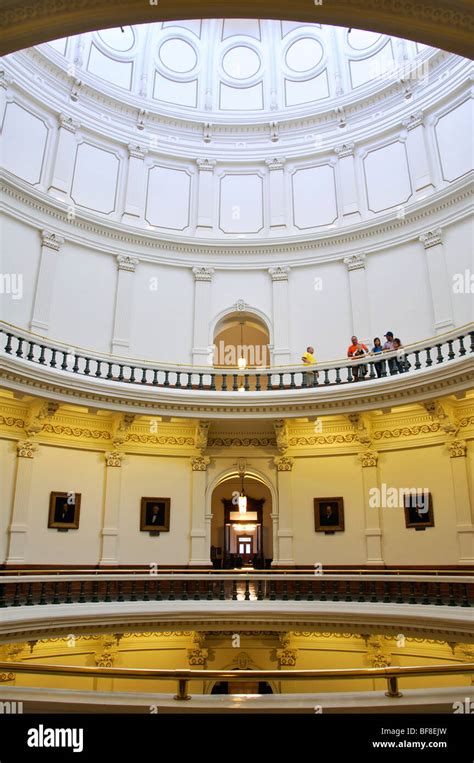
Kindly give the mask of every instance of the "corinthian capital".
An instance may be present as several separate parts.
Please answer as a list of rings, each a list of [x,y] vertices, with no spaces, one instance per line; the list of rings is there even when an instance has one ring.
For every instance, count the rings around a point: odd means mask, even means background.
[[[287,281],[288,279],[290,268],[287,266],[278,266],[270,269],[268,271],[273,281]]]
[[[131,257],[127,255],[117,255],[117,266],[119,271],[122,270],[128,272],[135,272],[136,267],[139,261],[138,258]]]
[[[429,231],[419,237],[420,242],[424,245],[425,249],[442,244],[442,231],[439,227],[437,230]]]
[[[41,234],[42,240],[42,246],[51,249],[55,251],[59,251],[61,246],[64,242],[64,238],[53,232],[45,230],[43,230]]]
[[[200,281],[207,282],[211,282],[214,271],[214,268],[200,267],[194,267],[193,272],[196,282]]]
[[[344,258],[344,262],[349,272],[354,270],[363,269],[365,268],[365,254],[355,254],[357,255],[352,255],[348,257]]]

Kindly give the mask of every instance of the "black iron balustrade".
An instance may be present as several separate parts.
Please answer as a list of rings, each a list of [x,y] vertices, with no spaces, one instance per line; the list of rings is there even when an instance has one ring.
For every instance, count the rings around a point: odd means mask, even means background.
[[[317,388],[384,379],[391,376],[412,373],[458,359],[474,352],[474,330],[462,329],[428,341],[416,343],[398,351],[367,355],[359,360],[347,359],[309,367],[297,367],[249,368],[238,372],[234,369],[211,367],[171,366],[115,357],[100,357],[92,352],[53,344],[41,338],[2,322],[0,326],[0,355],[15,357],[43,367],[59,370],[77,376],[93,377],[111,382],[117,382],[150,387],[227,392],[259,392]]]
[[[390,573],[380,574],[321,574],[265,572],[221,572],[195,573],[191,571],[184,573],[115,573],[59,574],[55,573],[31,575],[25,574],[0,574],[0,608],[65,604],[166,601],[224,601],[341,602],[427,605],[468,608],[474,606],[474,577],[466,574],[454,575],[423,574],[411,575]]]

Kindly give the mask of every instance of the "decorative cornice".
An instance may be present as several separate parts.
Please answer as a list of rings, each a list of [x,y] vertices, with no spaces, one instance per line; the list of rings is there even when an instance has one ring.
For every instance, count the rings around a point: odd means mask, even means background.
[[[212,277],[215,272],[213,268],[201,266],[202,267],[193,267],[193,271],[194,277],[196,282],[212,282]]]
[[[122,467],[122,462],[124,458],[124,454],[118,451],[113,451],[112,452],[108,452],[104,453],[106,465],[108,467]]]
[[[64,435],[79,438],[95,440],[111,440],[111,435],[108,431],[102,430],[79,427],[58,425],[49,424],[45,424],[42,429],[42,433],[47,433],[51,434]]]
[[[128,144],[128,152],[130,157],[141,159],[144,159],[148,152],[147,148],[138,144]]]
[[[41,233],[42,242],[42,246],[59,252],[61,246],[64,242],[64,238],[53,232],[44,229]]]
[[[277,266],[268,269],[268,273],[269,273],[273,281],[288,281],[289,273],[291,268],[287,266]]]
[[[407,210],[403,221],[391,215],[387,215],[374,224],[360,223],[335,233],[288,238],[282,241],[263,244],[259,241],[250,246],[234,244],[223,248],[220,240],[192,241],[184,238],[180,241],[168,239],[164,233],[160,237],[148,235],[146,231],[132,231],[117,223],[113,226],[105,220],[91,219],[82,209],[80,215],[76,213],[73,229],[67,217],[67,211],[51,196],[32,189],[25,183],[5,172],[4,193],[24,205],[63,223],[68,227],[67,238],[82,244],[90,244],[88,236],[81,235],[81,231],[115,242],[109,253],[116,255],[116,241],[129,250],[138,246],[153,249],[153,261],[160,260],[154,255],[161,250],[165,251],[167,264],[183,264],[187,261],[181,257],[170,262],[170,252],[186,256],[201,256],[217,253],[226,257],[248,255],[272,256],[276,254],[291,254],[296,257],[291,267],[303,266],[318,261],[332,261],[341,259],[341,253],[324,253],[324,249],[330,249],[334,246],[347,249],[362,244],[367,247],[367,239],[375,238],[381,241],[370,250],[375,252],[386,247],[404,243],[419,237],[419,225],[416,231],[416,224],[427,220],[446,209],[471,200],[471,190],[465,177],[453,186],[430,195],[428,205],[424,202],[415,202],[413,211]],[[30,224],[37,226],[42,225],[26,210],[20,217]],[[19,209],[6,206],[6,212],[19,217]],[[466,206],[459,219],[465,219],[468,213]],[[301,258],[302,252],[311,252],[309,257]],[[454,218],[445,221],[444,225]],[[409,224],[415,228],[410,230]]]
[[[456,458],[465,457],[467,452],[467,444],[465,440],[452,440],[446,444],[449,454],[450,458]]]
[[[230,437],[226,438],[218,437],[208,439],[208,448],[237,447],[275,447],[276,443],[275,439],[266,437],[250,438],[242,438]]]
[[[377,465],[379,454],[374,451],[365,451],[367,452],[360,453],[359,456],[361,463],[362,468],[376,467]]]
[[[207,471],[207,468],[210,463],[210,457],[198,456],[200,457],[195,457],[191,458],[191,463],[192,471],[203,471],[203,472]]]
[[[334,435],[302,437],[290,437],[289,443],[290,447],[299,446],[332,445],[333,444],[350,444],[358,441],[358,436],[354,433],[350,433],[344,435],[340,434],[338,435]]]
[[[37,451],[37,444],[29,440],[27,441],[19,441],[17,444],[17,456],[21,458],[34,458]]]
[[[442,231],[439,227],[437,230],[429,231],[419,237],[420,242],[424,245],[425,249],[428,249],[434,246],[441,245],[442,243]]]
[[[273,157],[275,158],[265,160],[265,164],[266,164],[270,171],[280,170],[284,169],[286,158],[284,157]]]
[[[169,445],[178,446],[189,446],[194,447],[195,443],[194,438],[190,437],[161,436],[151,435],[146,435],[134,433],[131,433],[126,437],[125,442],[129,442],[145,444],[171,446]]]
[[[422,434],[429,434],[438,432],[440,429],[439,423],[435,422],[436,423],[404,427],[391,430],[388,429],[375,431],[372,436],[374,440],[391,439],[398,439],[403,437],[414,436]]]
[[[196,163],[200,172],[206,171],[212,173],[217,163],[216,161],[208,158],[203,159],[201,158],[196,159]]]
[[[356,255],[352,255],[343,259],[344,262],[349,272],[356,270],[365,268],[365,264],[366,254],[358,254]]]
[[[293,467],[294,459],[286,456],[274,458],[274,463],[276,467],[278,472],[291,472]]]
[[[138,258],[120,254],[116,256],[118,270],[121,271],[130,272],[134,273],[139,262]]]

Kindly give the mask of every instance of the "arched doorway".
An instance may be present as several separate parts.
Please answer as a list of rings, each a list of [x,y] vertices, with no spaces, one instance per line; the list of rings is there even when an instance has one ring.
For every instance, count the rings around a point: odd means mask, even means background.
[[[245,311],[238,311],[227,314],[219,320],[214,327],[212,341],[214,348],[214,367],[249,369],[271,366],[269,328],[263,319],[251,312]]]
[[[274,693],[270,684],[265,681],[247,681],[235,682],[221,681],[216,683],[211,690],[211,695],[227,695],[270,694]]]
[[[270,566],[273,556],[272,493],[261,480],[246,474],[244,484],[248,501],[246,514],[240,513],[234,498],[241,492],[241,479],[236,473],[222,480],[215,486],[211,496],[211,560],[215,568],[222,569],[244,568],[251,569],[264,569]]]

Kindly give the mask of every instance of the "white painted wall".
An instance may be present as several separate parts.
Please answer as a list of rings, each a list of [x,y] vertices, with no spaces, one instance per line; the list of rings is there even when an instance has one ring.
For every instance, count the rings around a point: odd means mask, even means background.
[[[342,260],[298,266],[290,266],[286,320],[288,325],[291,362],[298,363],[307,344],[315,346],[317,359],[322,361],[344,356],[353,331],[369,342],[391,329],[406,344],[435,335],[433,305],[424,246],[417,240],[366,255],[365,275],[367,288],[366,308],[371,328],[368,336],[353,322],[349,273]],[[116,256],[67,240],[55,256],[56,273],[49,309],[49,335],[51,339],[105,353],[110,352],[116,307],[116,292],[118,276]],[[133,284],[131,310],[126,320],[129,333],[131,357],[179,363],[192,363],[195,282],[192,267],[140,261],[130,276]],[[41,246],[39,231],[23,223],[6,218],[4,226],[5,245],[1,263],[1,273],[22,275],[22,298],[16,299],[9,293],[0,294],[0,308],[3,320],[29,330],[37,286]],[[235,304],[240,299],[265,316],[272,330],[274,318],[272,281],[267,267],[252,269],[243,262],[239,269],[222,270],[216,264],[204,317],[207,340],[212,345],[212,327],[219,314],[235,310]],[[448,278],[446,288],[452,292],[453,276],[468,271],[467,284],[474,271],[473,257],[469,243],[473,228],[468,221],[461,221],[443,230],[443,246]],[[474,319],[472,292],[451,295],[454,325],[464,325]]]

